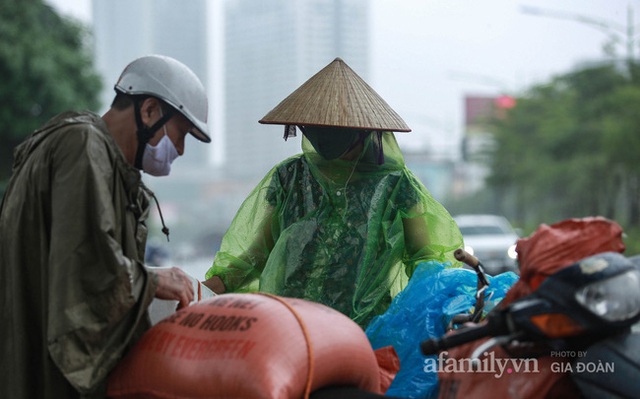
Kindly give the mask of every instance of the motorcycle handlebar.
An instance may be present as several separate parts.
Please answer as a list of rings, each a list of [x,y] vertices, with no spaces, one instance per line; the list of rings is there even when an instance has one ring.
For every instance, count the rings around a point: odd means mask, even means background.
[[[459,261],[464,263],[474,269],[478,277],[478,289],[480,290],[482,286],[489,286],[489,282],[486,277],[485,273],[484,268],[479,260],[473,255],[461,248],[454,251],[454,257]]]
[[[488,315],[485,323],[457,330],[454,332],[439,338],[432,338],[421,343],[421,350],[424,355],[433,355],[443,350],[451,348],[486,337],[492,336],[493,337],[508,334],[509,332],[504,314],[500,312]]]
[[[478,265],[480,263],[478,259],[460,247],[459,249],[455,250],[454,252],[454,256],[457,260],[466,264],[470,266],[475,269]]]
[[[465,328],[439,338],[433,338],[426,340],[421,343],[421,350],[424,355],[433,355],[443,350],[451,348],[489,336],[493,335],[494,331],[494,327],[489,324],[485,324],[477,326]]]

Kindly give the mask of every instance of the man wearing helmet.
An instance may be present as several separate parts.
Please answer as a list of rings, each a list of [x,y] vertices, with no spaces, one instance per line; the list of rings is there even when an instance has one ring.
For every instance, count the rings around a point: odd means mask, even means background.
[[[461,235],[452,218],[408,169],[392,132],[409,132],[409,128],[396,112],[339,57],[304,83],[264,117],[259,122],[285,125],[285,139],[294,134],[297,128],[303,131],[302,154],[289,158],[274,167],[244,202],[223,239],[212,266],[207,273],[205,284],[216,292],[254,290],[319,302],[342,312],[364,327],[390,305],[392,297],[403,288],[419,262],[430,260],[457,264],[452,252],[463,245]]]
[[[156,55],[139,58],[128,65],[115,86],[116,96],[110,108],[102,117],[88,112],[67,112],[55,117],[14,150],[13,174],[0,207],[0,341],[1,349],[0,398],[51,398],[104,397],[107,375],[127,350],[150,326],[147,309],[154,297],[179,301],[179,307],[187,306],[194,298],[191,280],[179,268],[148,270],[143,264],[147,232],[145,221],[153,194],[142,184],[140,171],[159,176],[169,174],[171,162],[184,151],[185,135],[190,133],[202,142],[211,142],[207,132],[207,98],[202,84],[189,68],[172,58]]]

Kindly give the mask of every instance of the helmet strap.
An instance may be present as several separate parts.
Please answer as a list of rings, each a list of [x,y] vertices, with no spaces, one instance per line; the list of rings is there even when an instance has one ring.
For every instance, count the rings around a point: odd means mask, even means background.
[[[137,133],[138,145],[134,165],[137,169],[142,170],[142,163],[144,152],[146,145],[160,128],[173,116],[174,112],[173,108],[172,108],[150,127],[143,124],[140,108],[144,98],[138,100],[134,102],[135,117],[137,128]]]

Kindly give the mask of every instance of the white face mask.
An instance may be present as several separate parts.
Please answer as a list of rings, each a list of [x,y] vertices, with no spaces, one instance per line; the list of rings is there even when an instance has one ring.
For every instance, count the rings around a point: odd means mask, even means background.
[[[156,146],[151,146],[148,142],[146,145],[143,156],[142,162],[143,170],[147,173],[153,176],[165,176],[169,175],[171,168],[171,164],[179,155],[175,146],[167,134],[166,125],[163,125],[164,131],[164,135]]]

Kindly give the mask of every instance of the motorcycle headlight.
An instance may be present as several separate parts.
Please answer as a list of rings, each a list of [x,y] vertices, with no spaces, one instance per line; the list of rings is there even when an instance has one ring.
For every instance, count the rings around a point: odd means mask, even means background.
[[[614,322],[624,321],[632,318],[640,313],[640,272],[637,270],[630,270],[626,272],[606,280],[595,282],[585,286],[576,292],[575,297],[577,302],[598,316],[606,320]]]

